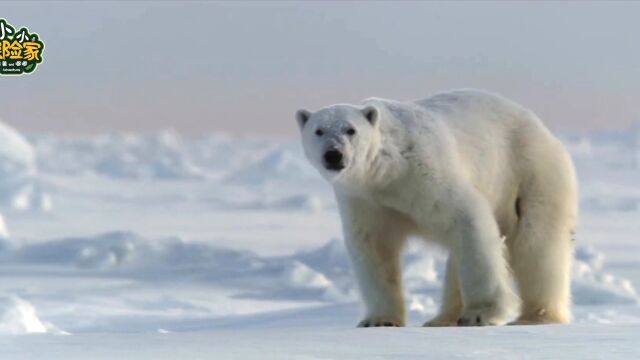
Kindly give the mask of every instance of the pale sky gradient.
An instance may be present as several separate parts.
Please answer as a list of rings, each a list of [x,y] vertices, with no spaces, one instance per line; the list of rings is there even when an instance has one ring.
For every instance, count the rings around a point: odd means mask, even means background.
[[[640,119],[640,3],[599,2],[539,3],[508,2],[320,3],[237,3],[167,2],[35,3],[2,3],[0,15],[16,27],[27,26],[45,41],[44,61],[29,77],[0,77],[0,118],[25,131],[38,132],[93,133],[107,131],[151,131],[167,127],[189,134],[217,131],[270,134],[288,136],[297,132],[293,113],[302,106],[311,110],[336,102],[356,102],[370,96],[409,100],[424,97],[436,91],[462,87],[483,88],[499,92],[533,109],[554,129],[583,130],[599,127],[620,127]]]

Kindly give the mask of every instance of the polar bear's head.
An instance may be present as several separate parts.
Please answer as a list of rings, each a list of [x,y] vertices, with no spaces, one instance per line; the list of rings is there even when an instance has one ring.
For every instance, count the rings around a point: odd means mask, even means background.
[[[367,163],[377,148],[378,141],[380,110],[374,106],[334,105],[312,113],[306,110],[299,110],[296,115],[298,125],[301,131],[303,148],[307,158],[316,169],[328,180],[332,182],[347,179],[366,169]]]

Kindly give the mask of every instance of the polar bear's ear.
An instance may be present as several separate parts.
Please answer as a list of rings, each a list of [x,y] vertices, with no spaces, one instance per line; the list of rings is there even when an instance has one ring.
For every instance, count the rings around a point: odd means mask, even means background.
[[[305,125],[309,119],[311,115],[312,114],[308,111],[303,109],[296,111],[296,118],[298,125],[300,129],[303,129]]]
[[[374,106],[370,105],[361,110],[363,115],[372,126],[376,125],[379,119],[379,112],[377,108]]]

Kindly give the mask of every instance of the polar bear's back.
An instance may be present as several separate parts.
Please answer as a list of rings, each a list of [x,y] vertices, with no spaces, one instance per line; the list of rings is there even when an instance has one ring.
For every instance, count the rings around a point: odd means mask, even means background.
[[[535,114],[530,110],[500,95],[475,89],[462,89],[437,94],[413,103],[428,113],[429,122],[435,120],[444,124],[458,143],[463,144],[462,149],[469,149],[471,154],[481,154],[485,156],[495,152],[501,154],[513,152],[520,154],[530,150],[539,153],[541,149],[535,149],[541,146],[552,147],[552,151],[564,151],[561,145]],[[485,161],[491,160],[490,156]]]
[[[547,138],[554,138],[551,134],[532,111],[500,95],[482,90],[470,89],[461,89],[445,92],[441,92],[429,97],[411,102],[403,102],[379,98],[371,98],[364,100],[362,104],[381,105],[392,114],[395,124],[389,124],[390,127],[397,127],[400,123],[402,127],[429,129],[433,127],[434,122],[440,122],[450,129],[453,136],[460,137],[470,136],[476,138],[488,135],[492,137],[494,143],[502,137],[510,137],[509,131],[524,132],[529,134],[538,133]]]
[[[472,128],[476,126],[481,126],[486,130],[501,126],[508,128],[528,126],[544,127],[538,118],[528,109],[498,94],[474,89],[461,89],[436,94],[427,98],[415,101],[414,103],[428,112],[447,122],[449,126],[457,127]]]
[[[438,94],[413,103],[428,113],[427,121],[435,120],[445,125],[450,135],[455,139],[457,158],[471,181],[489,197],[498,201],[504,191],[540,174],[565,173],[564,169],[571,168],[569,156],[563,146],[551,133],[532,111],[500,95],[473,89],[463,89]],[[569,172],[566,176],[572,176]]]
[[[395,141],[402,144],[411,143],[415,145],[416,151],[439,152],[447,167],[456,166],[451,161],[453,154],[445,154],[441,152],[453,151],[460,167],[464,169],[480,188],[487,186],[492,188],[502,186],[495,179],[501,179],[506,182],[519,182],[522,178],[530,176],[532,171],[539,171],[538,166],[550,167],[556,164],[560,167],[567,167],[568,155],[562,144],[558,141],[532,111],[498,94],[474,89],[461,89],[436,94],[427,98],[411,102],[402,102],[378,98],[367,99],[362,103],[382,106],[391,115],[388,123],[382,125]],[[453,144],[453,148],[449,146],[443,143]],[[449,138],[454,141],[445,141]]]

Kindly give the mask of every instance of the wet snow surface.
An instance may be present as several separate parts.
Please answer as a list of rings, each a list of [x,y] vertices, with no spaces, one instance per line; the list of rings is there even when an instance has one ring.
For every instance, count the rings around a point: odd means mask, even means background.
[[[360,314],[355,287],[342,243],[338,214],[330,189],[307,164],[296,141],[215,135],[188,139],[171,132],[146,135],[111,134],[78,138],[42,135],[26,137],[3,125],[0,129],[0,275],[0,344],[4,358],[84,359],[88,358],[323,358],[540,358],[557,357],[594,358],[631,358],[640,356],[635,343],[640,337],[640,252],[640,134],[637,127],[618,132],[562,137],[576,161],[581,187],[581,219],[577,234],[573,281],[574,323],[567,326],[427,329],[419,326],[438,310],[445,256],[441,250],[415,242],[404,257],[404,279],[410,326],[402,329],[354,329]]]

